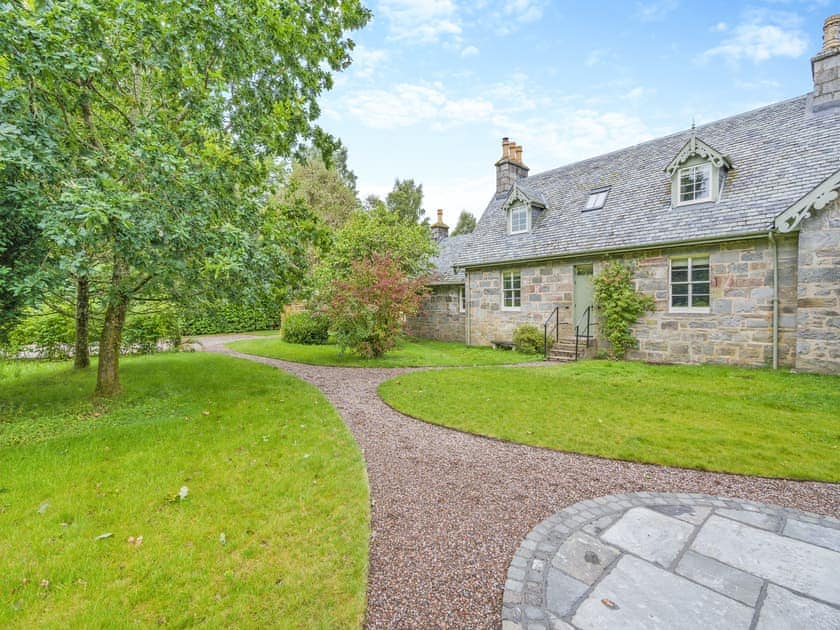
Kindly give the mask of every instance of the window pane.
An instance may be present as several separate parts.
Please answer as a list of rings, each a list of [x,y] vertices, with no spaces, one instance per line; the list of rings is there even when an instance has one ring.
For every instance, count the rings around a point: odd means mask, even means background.
[[[521,278],[519,274],[518,273],[516,274],[512,274],[512,282],[513,288],[517,290],[520,289],[521,285]]]
[[[677,282],[688,282],[688,268],[672,268],[671,275],[671,279],[672,283]]]
[[[672,301],[671,299],[672,306],[677,307],[688,307],[688,295],[672,295]]]
[[[697,266],[693,267],[692,272],[692,281],[703,281],[708,282],[709,278],[709,268],[707,264],[703,266]]]
[[[672,295],[688,295],[688,284],[673,284],[672,287]]]
[[[692,294],[696,296],[696,295],[709,294],[709,283],[692,283]]]
[[[709,307],[710,303],[709,295],[702,295],[694,294],[692,297],[692,306],[697,307]]]

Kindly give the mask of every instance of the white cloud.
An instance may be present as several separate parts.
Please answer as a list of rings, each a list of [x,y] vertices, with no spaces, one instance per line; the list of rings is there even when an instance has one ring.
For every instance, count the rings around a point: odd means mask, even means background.
[[[452,0],[380,0],[379,6],[382,16],[388,20],[391,39],[417,43],[435,43],[446,37],[459,37],[462,29],[457,13],[457,8]]]
[[[461,56],[465,58],[468,57],[478,55],[480,51],[476,46],[470,45],[461,50]]]
[[[594,49],[589,52],[585,58],[584,61],[585,66],[592,67],[604,63],[610,52],[609,49]]]
[[[548,0],[509,0],[504,3],[483,1],[463,2],[462,9],[469,17],[471,21],[475,23],[483,30],[492,30],[495,34],[504,36],[515,32],[521,25],[534,22],[542,18]]]
[[[724,32],[728,30],[728,24],[722,21],[717,23],[710,29],[710,31],[715,32]]]
[[[362,45],[357,45],[351,54],[352,60],[351,70],[356,78],[369,78],[373,77],[377,70],[388,58],[388,51],[381,49],[370,49]]]
[[[412,126],[417,124],[430,125],[437,129],[444,129],[448,127],[485,119],[492,113],[493,107],[490,102],[482,98],[453,98],[447,95],[439,84],[427,85],[403,83],[394,86],[389,90],[380,90],[358,91],[347,98],[344,104],[347,111],[367,126],[380,129],[389,129]]]
[[[637,2],[636,7],[636,11],[638,16],[642,21],[647,22],[660,21],[664,19],[679,6],[678,0],[658,0],[650,2]]]
[[[809,43],[807,37],[799,28],[801,21],[797,16],[788,13],[757,11],[753,11],[748,14],[744,22],[733,28],[730,35],[717,46],[707,50],[698,57],[697,62],[705,63],[716,58],[722,58],[733,63],[746,60],[758,63],[777,57],[786,57],[797,58],[807,51]]]

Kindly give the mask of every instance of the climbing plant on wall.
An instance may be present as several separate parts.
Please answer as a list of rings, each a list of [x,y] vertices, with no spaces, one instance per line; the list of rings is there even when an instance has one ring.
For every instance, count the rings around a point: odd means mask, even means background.
[[[632,332],[632,326],[643,313],[654,310],[653,298],[637,292],[632,281],[632,270],[618,261],[610,263],[594,280],[595,290],[595,301],[600,317],[602,333],[610,344],[609,352],[610,358],[623,358],[629,348],[635,347],[637,341]]]

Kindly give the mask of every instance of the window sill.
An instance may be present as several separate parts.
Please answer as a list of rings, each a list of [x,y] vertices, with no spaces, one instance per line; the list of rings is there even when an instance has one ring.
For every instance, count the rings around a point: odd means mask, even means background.
[[[501,309],[502,311],[515,312],[521,311],[521,306],[515,307],[508,307],[502,306]]]
[[[676,203],[673,207],[679,207],[695,205],[700,204],[711,203],[715,201],[714,197],[710,195],[708,197],[701,199],[697,199],[690,201],[680,201]]]
[[[682,314],[710,314],[711,312],[710,307],[672,307],[669,309],[669,313]]]
[[[513,231],[509,231],[508,234],[510,235],[514,235],[527,233],[531,230],[526,229],[525,230]]]

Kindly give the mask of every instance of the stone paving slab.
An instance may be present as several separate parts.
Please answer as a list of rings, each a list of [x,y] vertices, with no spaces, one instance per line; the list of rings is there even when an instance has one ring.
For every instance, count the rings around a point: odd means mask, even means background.
[[[830,517],[755,502],[708,495],[640,492],[626,495],[614,495],[577,503],[551,516],[531,531],[512,560],[503,600],[502,619],[507,630],[563,628],[572,630],[634,628],[702,629],[709,628],[756,628],[766,630],[786,628],[840,629],[840,521]]]

